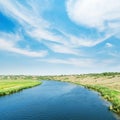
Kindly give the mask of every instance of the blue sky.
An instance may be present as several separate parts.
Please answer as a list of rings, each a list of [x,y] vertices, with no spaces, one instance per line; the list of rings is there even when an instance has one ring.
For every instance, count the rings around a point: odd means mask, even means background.
[[[120,0],[0,0],[0,74],[24,74],[43,75],[66,74],[76,74],[87,73],[116,71],[120,71],[120,14]]]

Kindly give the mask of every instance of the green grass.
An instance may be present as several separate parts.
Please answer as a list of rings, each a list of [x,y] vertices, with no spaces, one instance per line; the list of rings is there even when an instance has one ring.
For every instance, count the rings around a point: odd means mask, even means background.
[[[95,90],[96,91],[100,93],[103,98],[111,102],[111,103],[113,105],[109,106],[109,109],[116,113],[120,115],[120,92],[118,91],[109,89],[109,88],[97,85],[81,85],[89,89]]]
[[[27,88],[32,88],[30,87],[36,86],[41,84],[41,82],[36,80],[0,80],[0,96],[8,95],[19,91]]]
[[[109,110],[110,110],[118,114],[119,116],[120,114],[120,92],[115,90],[113,90],[109,88],[103,86],[97,85],[89,85],[81,84],[77,82],[71,82],[71,83],[80,85],[85,87],[85,88],[93,90],[99,92],[102,97],[106,100],[110,102],[112,104],[109,106]]]

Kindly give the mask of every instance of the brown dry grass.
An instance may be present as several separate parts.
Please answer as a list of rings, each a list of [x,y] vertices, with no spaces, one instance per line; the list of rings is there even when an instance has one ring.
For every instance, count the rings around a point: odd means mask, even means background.
[[[110,88],[114,90],[120,91],[120,75],[110,76],[96,76],[92,75],[94,76],[86,75],[67,75],[69,76],[65,75],[67,76],[55,76],[53,77],[54,79],[63,81],[76,83],[86,85],[99,85]]]

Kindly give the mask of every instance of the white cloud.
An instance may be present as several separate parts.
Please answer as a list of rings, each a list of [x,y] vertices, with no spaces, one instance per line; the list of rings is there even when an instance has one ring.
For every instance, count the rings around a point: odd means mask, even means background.
[[[111,33],[112,34],[107,34],[104,36],[103,36],[96,38],[89,38],[87,35],[83,37],[78,37],[71,35],[69,35],[69,39],[72,45],[77,47],[82,46],[91,47],[96,45],[110,38],[113,34]]]
[[[31,29],[26,32],[30,35],[30,36],[35,38],[39,41],[46,41],[55,42],[63,44],[67,44],[67,40],[66,42],[63,37],[64,36],[56,35],[53,33],[47,30],[42,28],[43,29],[39,28],[33,28],[35,29]]]
[[[0,50],[2,50],[10,52],[19,54],[31,57],[43,57],[47,55],[47,51],[36,51],[38,52],[27,50],[28,49],[24,49],[17,47],[17,41],[19,41],[20,37],[20,36],[12,34],[5,33],[7,34],[3,33],[4,34],[0,33],[1,37],[0,38]]]
[[[43,57],[47,55],[47,52],[46,51],[42,51],[38,52],[28,50],[15,47],[12,42],[8,42],[1,39],[0,40],[0,50],[2,50],[15,53],[27,56],[32,57]]]
[[[120,0],[67,0],[67,11],[69,16],[71,20],[78,24],[88,26],[86,27],[91,27],[95,28],[99,30],[113,29],[118,29],[120,26]]]
[[[51,50],[57,53],[70,54],[79,55],[80,53],[77,49],[67,46],[66,46],[62,44],[57,44],[54,43],[50,44],[46,44]]]
[[[113,44],[109,43],[106,43],[106,47],[110,48],[113,47]]]
[[[31,57],[43,57],[47,55],[47,52],[45,51],[39,51],[37,52],[24,49],[16,48],[12,48],[10,49],[9,50],[9,51],[20,54]]]
[[[19,2],[19,0],[14,1],[14,2],[11,0],[3,0],[5,1],[0,1],[0,10],[9,16],[15,19],[21,23],[23,25],[27,24],[31,25],[35,27],[38,27],[38,23],[42,28],[44,25],[48,26],[48,23],[44,20],[42,19],[40,15],[43,8],[44,7],[39,6],[39,2],[36,1],[35,3],[33,0],[28,0],[30,1],[26,3],[28,4],[24,4],[24,5]],[[45,23],[43,24],[40,23]]]
[[[85,59],[75,58],[72,58],[68,59],[64,60],[66,59],[42,59],[37,61],[41,61],[55,64],[65,64],[77,66],[82,67],[87,67],[88,68],[94,66],[95,62],[93,59]]]

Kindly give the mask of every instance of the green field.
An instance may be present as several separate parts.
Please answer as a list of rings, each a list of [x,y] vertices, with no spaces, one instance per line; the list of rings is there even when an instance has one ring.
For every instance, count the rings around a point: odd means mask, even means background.
[[[1,80],[0,81],[0,96],[11,94],[19,91],[24,89],[39,85],[41,84],[41,82],[36,80],[10,80],[12,79],[8,80],[3,80],[5,79]]]

